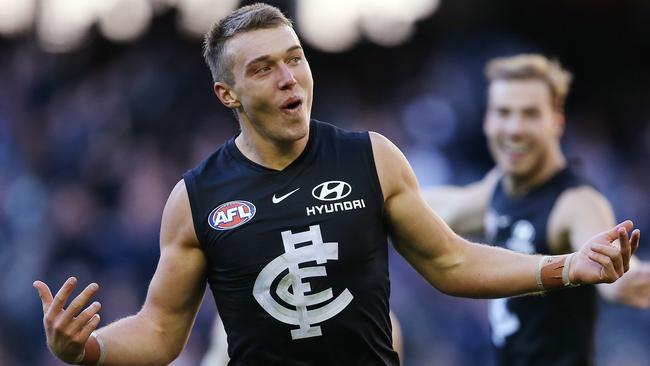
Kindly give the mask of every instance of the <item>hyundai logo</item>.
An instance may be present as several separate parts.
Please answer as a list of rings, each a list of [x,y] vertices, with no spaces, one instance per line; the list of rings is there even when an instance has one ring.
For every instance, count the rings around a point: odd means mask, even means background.
[[[351,187],[348,183],[341,181],[328,181],[320,184],[315,187],[312,191],[313,197],[319,200],[324,201],[332,201],[339,200],[348,196],[351,192]]]

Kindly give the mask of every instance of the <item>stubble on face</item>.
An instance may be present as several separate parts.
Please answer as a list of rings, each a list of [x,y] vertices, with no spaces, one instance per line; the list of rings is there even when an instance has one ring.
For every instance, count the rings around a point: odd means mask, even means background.
[[[238,35],[229,41],[228,52],[234,59],[233,73],[235,80],[233,89],[241,104],[238,110],[243,133],[246,128],[259,138],[280,143],[292,143],[306,138],[308,133],[313,91],[313,81],[309,67],[295,32],[286,25],[274,28],[256,30]]]

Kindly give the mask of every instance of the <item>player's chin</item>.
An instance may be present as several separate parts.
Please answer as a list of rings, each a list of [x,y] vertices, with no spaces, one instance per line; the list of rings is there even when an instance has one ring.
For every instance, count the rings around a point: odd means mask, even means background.
[[[303,137],[308,132],[309,128],[309,121],[308,117],[304,114],[300,114],[286,119],[287,125],[287,129],[293,134],[302,135],[299,137]]]
[[[514,161],[510,159],[506,158],[500,161],[499,166],[500,169],[504,174],[519,178],[522,178],[531,175],[531,169],[529,165],[524,161]]]
[[[290,142],[296,141],[301,139],[308,135],[309,128],[308,122],[298,121],[292,121],[281,133],[283,136],[283,140]]]

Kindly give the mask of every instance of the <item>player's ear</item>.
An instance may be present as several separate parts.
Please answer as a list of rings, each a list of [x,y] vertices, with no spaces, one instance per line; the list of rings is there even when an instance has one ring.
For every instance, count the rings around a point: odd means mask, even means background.
[[[224,106],[231,109],[235,109],[241,106],[239,99],[233,89],[227,84],[223,82],[215,82],[213,88],[215,94]]]

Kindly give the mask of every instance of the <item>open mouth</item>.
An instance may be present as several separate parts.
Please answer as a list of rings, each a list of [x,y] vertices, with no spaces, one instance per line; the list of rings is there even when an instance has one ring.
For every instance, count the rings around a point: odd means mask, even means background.
[[[297,97],[292,97],[283,103],[281,107],[284,111],[291,112],[295,111],[299,109],[303,102],[301,98]]]

